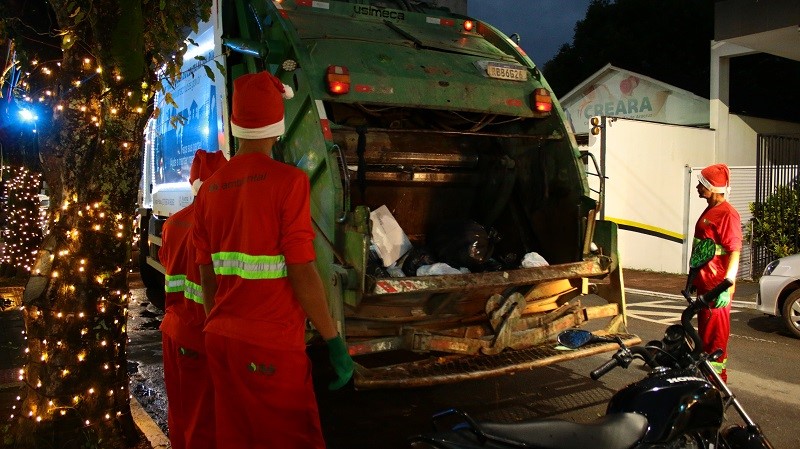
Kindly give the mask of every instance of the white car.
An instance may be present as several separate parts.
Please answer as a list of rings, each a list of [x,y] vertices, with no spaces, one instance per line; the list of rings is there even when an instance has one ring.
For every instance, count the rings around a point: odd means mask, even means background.
[[[772,261],[767,265],[759,282],[759,293],[757,306],[758,310],[770,315],[782,317],[783,322],[796,337],[800,338],[800,253]]]

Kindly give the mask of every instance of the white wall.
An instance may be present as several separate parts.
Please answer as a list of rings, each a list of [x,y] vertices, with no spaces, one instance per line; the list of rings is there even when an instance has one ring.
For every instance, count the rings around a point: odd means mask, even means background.
[[[800,123],[772,120],[740,115],[730,115],[728,123],[727,153],[728,157],[726,163],[730,166],[756,166],[756,156],[757,134],[800,134]]]
[[[632,229],[620,229],[619,244],[623,267],[677,273],[683,272],[686,240],[694,231],[687,228],[686,217],[689,213],[690,202],[687,196],[687,186],[694,186],[697,181],[690,178],[690,167],[703,167],[714,163],[714,131],[707,129],[621,119],[608,118],[606,125],[600,136],[590,138],[589,149],[604,167],[606,178],[606,191],[603,212],[605,218]],[[605,152],[601,151],[604,140]]]

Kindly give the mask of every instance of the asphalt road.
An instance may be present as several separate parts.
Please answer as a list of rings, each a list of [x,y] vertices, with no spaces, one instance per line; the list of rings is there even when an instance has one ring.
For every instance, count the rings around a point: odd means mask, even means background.
[[[610,353],[500,377],[418,389],[363,391],[327,391],[326,384],[332,375],[324,352],[311,350],[310,354],[314,363],[314,375],[325,437],[330,449],[407,448],[407,437],[430,429],[430,415],[451,407],[462,409],[477,418],[505,422],[551,417],[583,422],[591,421],[604,413],[606,403],[618,389],[643,377],[646,372],[638,368],[616,369],[598,381],[590,380],[588,373],[608,359]],[[776,448],[800,448],[800,434],[796,430],[800,407],[800,388],[795,368],[800,360],[800,340],[791,337],[777,318],[765,316],[749,308],[737,308],[732,317],[732,333],[730,345],[729,384],[753,419],[760,424]],[[158,317],[153,315],[151,307],[133,306],[131,310],[129,360],[132,382],[131,390],[158,424],[165,428],[165,399],[160,362],[160,333],[156,330]],[[629,330],[639,335],[644,341],[660,338],[667,325],[679,316],[683,304],[677,300],[628,293],[630,315]],[[728,413],[731,423],[740,421],[732,408]]]

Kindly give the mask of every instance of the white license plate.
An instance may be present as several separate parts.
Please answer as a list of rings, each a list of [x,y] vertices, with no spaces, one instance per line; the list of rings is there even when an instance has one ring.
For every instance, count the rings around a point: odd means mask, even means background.
[[[492,78],[519,81],[527,81],[528,77],[528,71],[523,68],[512,66],[489,63],[486,68],[487,75]]]

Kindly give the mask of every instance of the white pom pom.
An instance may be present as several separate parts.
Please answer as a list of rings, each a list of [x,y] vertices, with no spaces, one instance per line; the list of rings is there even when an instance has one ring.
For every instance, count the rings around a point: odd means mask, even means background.
[[[289,99],[293,98],[294,94],[294,93],[293,89],[289,86],[283,83],[284,91],[282,95],[284,99]]]

